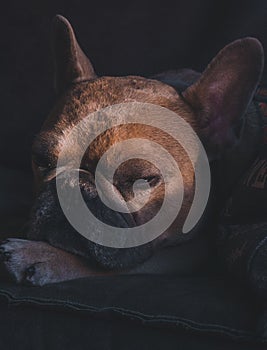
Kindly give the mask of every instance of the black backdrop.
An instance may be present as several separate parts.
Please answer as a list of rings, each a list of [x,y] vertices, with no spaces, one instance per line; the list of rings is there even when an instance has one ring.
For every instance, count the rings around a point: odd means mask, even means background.
[[[263,0],[243,1],[185,0],[154,2],[127,1],[114,3],[110,1],[35,1],[28,2],[23,1],[11,2],[5,1],[5,8],[1,3],[1,84],[0,165],[30,169],[30,148],[33,137],[40,127],[53,102],[53,89],[52,78],[53,70],[50,52],[50,24],[54,15],[59,13],[67,17],[73,25],[81,45],[94,64],[96,71],[99,75],[123,75],[132,74],[147,75],[171,68],[189,67],[201,71],[218,50],[234,39],[246,36],[256,36],[267,49],[267,2]]]

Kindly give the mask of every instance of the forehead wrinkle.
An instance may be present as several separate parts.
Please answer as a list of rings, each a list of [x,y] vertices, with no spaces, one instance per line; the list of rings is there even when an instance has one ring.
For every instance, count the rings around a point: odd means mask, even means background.
[[[185,120],[190,119],[191,112],[172,87],[160,82],[139,77],[103,77],[91,82],[86,82],[75,85],[62,97],[55,107],[47,121],[42,128],[43,132],[47,132],[47,138],[54,140],[47,143],[53,153],[57,156],[64,145],[69,142],[70,153],[75,157],[75,149],[79,146],[71,144],[68,136],[73,127],[88,115],[93,112],[114,104],[134,101],[151,103],[165,107],[183,116]],[[105,142],[110,142],[115,138],[121,137],[119,131],[116,135],[113,131],[113,135],[107,133],[105,137],[110,136]],[[95,126],[91,125],[86,131],[88,135],[92,132],[94,132]],[[98,147],[103,142],[104,138],[98,142]],[[121,121],[124,122],[126,117],[121,117]]]

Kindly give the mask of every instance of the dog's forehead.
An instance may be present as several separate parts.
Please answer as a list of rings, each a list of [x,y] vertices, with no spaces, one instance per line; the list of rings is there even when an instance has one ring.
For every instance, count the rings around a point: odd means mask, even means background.
[[[46,148],[56,156],[59,154],[61,146],[66,142],[68,133],[82,120],[90,114],[101,109],[115,104],[135,101],[140,102],[156,104],[167,108],[180,114],[185,112],[185,107],[183,102],[175,90],[169,86],[156,80],[133,76],[126,77],[103,77],[90,81],[77,84],[72,86],[59,101],[45,123],[35,143],[36,149],[41,140],[42,149]],[[107,138],[105,135],[105,143],[113,143],[115,137],[125,135],[126,140],[131,133],[132,135],[137,132],[140,136],[140,131],[133,127],[125,127],[123,133],[119,132],[110,132]],[[100,152],[102,143],[100,138],[98,145],[95,149],[95,153]]]
[[[154,79],[148,79],[141,77],[131,76],[125,77],[103,77],[90,81],[76,84],[71,87],[60,100],[58,105],[49,118],[55,126],[60,123],[61,127],[72,125],[80,120],[90,113],[94,112],[111,105],[120,103],[137,101],[140,102],[157,104],[172,109],[176,107],[179,101],[179,96],[174,88]]]
[[[133,76],[129,76],[127,77],[103,77],[90,82],[87,82],[80,84],[70,91],[71,99],[74,98],[77,103],[78,101],[79,107],[77,104],[79,111],[77,117],[81,119],[84,115],[84,112],[93,112],[114,104],[134,101],[152,103],[167,106],[178,101],[179,97],[176,91],[171,87],[156,80]]]
[[[176,91],[170,86],[159,81],[154,79],[150,79],[139,76],[112,77],[107,77],[109,76],[99,78],[91,82],[86,86],[91,88],[99,96],[99,91],[101,95],[107,94],[108,99],[110,94],[115,98],[139,98],[143,99],[144,95],[148,95],[149,99],[153,98],[154,93],[157,97],[161,96],[167,98],[173,98],[177,97]]]

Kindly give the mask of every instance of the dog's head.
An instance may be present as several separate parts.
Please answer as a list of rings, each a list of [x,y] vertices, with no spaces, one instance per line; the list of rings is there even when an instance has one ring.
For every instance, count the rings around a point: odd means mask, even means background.
[[[90,145],[84,155],[79,169],[68,171],[67,161],[64,170],[64,186],[73,186],[72,171],[79,171],[79,182],[73,185],[79,186],[85,201],[96,217],[108,224],[120,227],[131,227],[141,225],[149,221],[159,210],[163,202],[165,191],[162,175],[159,169],[149,161],[138,159],[130,159],[119,166],[115,173],[113,184],[114,192],[119,199],[128,202],[134,197],[133,184],[141,178],[150,186],[150,198],[143,208],[132,213],[123,213],[115,212],[103,204],[99,198],[94,181],[95,170],[99,160],[110,147],[118,142],[134,138],[149,139],[163,146],[173,157],[181,170],[184,186],[184,197],[180,212],[170,227],[157,238],[149,243],[134,248],[120,249],[105,247],[89,241],[74,230],[65,217],[59,205],[56,188],[56,172],[57,160],[62,147],[66,145],[70,130],[89,114],[112,105],[128,102],[143,102],[161,106],[178,114],[191,125],[202,141],[210,160],[219,158],[225,150],[230,148],[238,141],[240,121],[250,103],[260,78],[263,64],[263,54],[261,45],[256,39],[248,38],[236,41],[223,49],[215,58],[200,77],[182,93],[178,93],[175,88],[158,80],[134,76],[120,77],[97,77],[91,63],[80,48],[70,25],[62,16],[56,16],[53,27],[53,45],[55,61],[55,86],[60,98],[34,141],[32,161],[38,195],[33,209],[30,235],[36,239],[48,240],[52,244],[86,257],[106,268],[127,268],[147,259],[157,249],[171,242],[174,236],[184,238],[179,233],[191,206],[194,195],[195,183],[194,167],[181,145],[161,130],[136,123],[116,126],[98,136]],[[79,147],[78,143],[69,145],[69,158],[74,158]],[[141,186],[134,190],[142,197],[142,191],[147,191],[147,186]],[[175,191],[179,185],[174,180],[171,185]],[[109,163],[114,162],[111,156]]]

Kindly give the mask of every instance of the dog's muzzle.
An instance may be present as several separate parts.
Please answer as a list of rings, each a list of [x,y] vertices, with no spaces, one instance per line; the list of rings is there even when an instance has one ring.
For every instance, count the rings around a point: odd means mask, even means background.
[[[78,169],[77,170],[65,171],[60,172],[57,176],[50,176],[41,190],[33,208],[32,212],[28,237],[31,239],[48,241],[52,245],[79,255],[84,257],[92,263],[99,265],[104,268],[111,269],[127,269],[134,266],[144,261],[152,254],[153,244],[149,243],[133,248],[112,248],[97,244],[87,239],[76,231],[67,220],[61,208],[57,194],[57,186],[62,186],[70,192],[69,202],[69,206],[72,207],[76,205],[75,200],[71,195],[71,189],[78,185],[84,201],[88,209],[101,222],[113,227],[126,228],[137,226],[131,213],[125,213],[114,211],[102,202],[97,192],[93,176],[90,172]],[[77,176],[72,176],[79,170],[79,180],[77,181]],[[119,193],[116,200],[121,200]],[[105,193],[105,187],[102,192]]]

